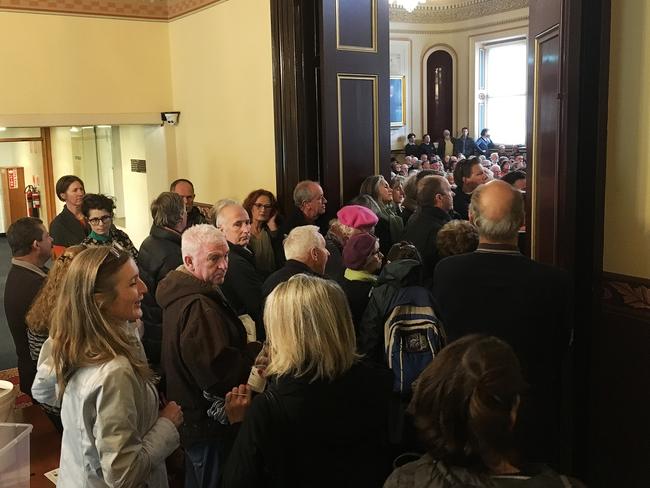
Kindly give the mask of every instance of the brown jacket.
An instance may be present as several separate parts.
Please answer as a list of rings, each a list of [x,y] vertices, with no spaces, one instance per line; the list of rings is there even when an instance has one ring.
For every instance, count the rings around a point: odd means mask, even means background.
[[[208,418],[207,413],[210,403],[203,397],[203,390],[222,397],[233,387],[246,382],[251,367],[260,347],[259,343],[246,344],[246,333],[243,325],[220,291],[179,268],[169,273],[158,285],[156,298],[163,311],[162,365],[166,377],[167,397],[181,405],[184,413],[184,424],[181,430],[182,445],[189,446],[196,442],[210,439],[223,430],[223,426]]]

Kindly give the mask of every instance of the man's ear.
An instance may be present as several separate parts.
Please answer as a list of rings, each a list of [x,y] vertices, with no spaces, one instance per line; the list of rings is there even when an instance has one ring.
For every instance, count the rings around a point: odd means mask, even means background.
[[[185,266],[188,270],[192,271],[194,270],[193,259],[192,261],[192,256],[187,255],[183,257],[183,262]]]

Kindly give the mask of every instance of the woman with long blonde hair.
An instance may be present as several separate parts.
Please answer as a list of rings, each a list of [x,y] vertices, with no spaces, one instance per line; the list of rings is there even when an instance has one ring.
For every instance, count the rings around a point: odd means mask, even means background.
[[[299,273],[276,287],[266,300],[264,319],[267,330],[269,361],[264,374],[269,382],[266,391],[254,399],[242,425],[225,469],[224,486],[338,486],[373,487],[380,486],[388,471],[386,445],[389,401],[391,394],[392,379],[388,371],[373,369],[358,361],[355,336],[350,311],[343,291],[335,282]]]
[[[137,266],[128,253],[110,246],[90,248],[82,252],[73,260],[62,284],[65,293],[60,293],[53,314],[51,331],[52,353],[61,404],[61,414],[64,429],[61,450],[60,470],[57,487],[106,486],[168,486],[164,460],[179,446],[178,426],[183,422],[181,408],[172,402],[159,412],[158,407],[159,400],[150,369],[132,322],[140,318],[142,314],[140,306],[146,287],[139,277]]]

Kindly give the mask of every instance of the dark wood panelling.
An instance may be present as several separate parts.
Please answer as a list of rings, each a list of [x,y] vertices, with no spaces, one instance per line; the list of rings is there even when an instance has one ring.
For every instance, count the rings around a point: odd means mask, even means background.
[[[449,129],[453,134],[455,131],[453,125],[453,102],[454,98],[453,87],[453,61],[451,55],[445,51],[439,50],[434,52],[427,58],[427,85],[426,89],[427,97],[427,131],[431,136],[432,141],[436,141],[442,137],[442,133],[444,129]]]
[[[342,49],[350,48],[375,49],[376,40],[373,13],[377,0],[337,0],[338,42]]]
[[[344,202],[348,201],[358,194],[361,183],[366,176],[377,172],[378,168],[377,142],[376,111],[377,102],[376,97],[377,78],[341,76],[339,80],[339,105],[347,110],[339,110],[340,126],[340,157],[342,174],[348,175],[342,179],[340,199]]]
[[[529,0],[529,69],[528,146],[529,154],[542,154],[545,150],[540,131],[534,138],[533,121],[557,116],[558,124],[555,137],[558,152],[530,160],[529,174],[532,197],[527,202],[528,224],[545,215],[539,210],[556,215],[555,233],[541,230],[531,236],[531,246],[543,260],[553,262],[569,271],[573,284],[574,347],[572,360],[573,408],[570,417],[574,419],[572,440],[573,472],[593,486],[629,486],[624,484],[601,484],[601,475],[594,465],[594,450],[600,450],[599,456],[613,455],[616,450],[633,450],[622,437],[605,445],[595,442],[594,433],[602,430],[605,417],[598,415],[593,399],[604,395],[608,386],[597,379],[599,363],[611,353],[598,336],[603,329],[602,302],[600,292],[603,256],[604,200],[610,17],[611,0]],[[559,29],[559,90],[535,76],[535,39],[543,39],[556,24]],[[534,104],[534,85],[537,81],[542,91]],[[546,181],[553,182],[552,173],[557,173],[551,196]],[[536,201],[554,205],[552,209],[532,203]],[[616,476],[616,471],[610,471],[611,479]],[[553,103],[553,90],[557,101]]]
[[[274,91],[274,107],[276,154],[276,184],[279,204],[288,213],[293,207],[292,192],[296,184],[303,179],[319,180],[321,164],[320,138],[319,129],[320,107],[318,84],[319,59],[318,34],[318,8],[312,0],[271,0],[272,47]]]
[[[647,386],[647,380],[650,376],[650,354],[647,349],[650,342],[650,280],[604,272],[602,286],[603,311],[601,319],[593,329],[594,349],[593,368],[590,403],[593,407],[591,413],[592,424],[597,427],[590,431],[591,487],[623,487],[639,488],[648,486],[647,477],[647,468],[650,464],[650,423],[647,418],[650,407],[650,390]]]
[[[375,12],[375,24],[377,31],[377,52],[358,52],[336,50],[336,0],[321,0],[321,39],[320,90],[322,102],[321,127],[322,159],[322,181],[328,201],[328,212],[331,216],[344,202],[340,199],[341,181],[346,192],[358,182],[360,177],[367,177],[370,173],[361,175],[347,170],[339,174],[340,161],[339,130],[339,105],[337,95],[338,75],[365,75],[377,77],[377,117],[374,123],[370,118],[362,121],[368,127],[356,127],[356,131],[366,133],[370,128],[371,124],[376,123],[378,128],[377,149],[380,172],[385,176],[389,176],[390,133],[389,110],[389,65],[388,2],[377,0]],[[365,141],[359,144],[358,154],[372,154],[374,148]],[[355,105],[340,104],[340,109],[343,113],[356,111]],[[368,18],[360,18],[355,21],[362,25],[368,22]],[[358,161],[346,161],[346,165],[351,164],[357,165]],[[347,179],[353,180],[348,184]]]
[[[558,240],[558,202],[560,183],[559,152],[560,106],[560,30],[559,25],[535,37],[534,53],[535,73],[533,136],[536,142],[533,151],[534,182],[533,199],[535,207],[533,211],[533,245],[532,254],[538,261],[554,265],[558,265],[556,247]]]

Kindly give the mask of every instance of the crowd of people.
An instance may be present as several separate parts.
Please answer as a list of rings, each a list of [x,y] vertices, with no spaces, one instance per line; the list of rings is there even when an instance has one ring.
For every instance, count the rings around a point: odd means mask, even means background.
[[[182,448],[184,487],[321,486],[451,487],[456,486],[580,486],[550,468],[561,462],[561,367],[570,342],[567,277],[562,271],[534,262],[519,252],[518,243],[524,220],[523,186],[512,175],[526,168],[523,159],[501,160],[485,130],[480,141],[472,141],[464,128],[462,136],[453,140],[447,130],[435,148],[426,134],[418,147],[410,134],[404,164],[394,162],[391,181],[374,174],[362,181],[359,194],[327,221],[327,198],[318,181],[300,181],[293,191],[294,208],[283,216],[272,191],[253,190],[243,202],[221,199],[206,213],[194,205],[194,186],[185,178],[174,182],[150,204],[153,226],[138,250],[114,222],[114,199],[100,194],[86,194],[80,177],[62,176],[55,188],[64,208],[47,229],[39,219],[28,217],[14,222],[6,233],[13,257],[5,291],[5,305],[19,360],[21,389],[40,403],[62,434],[59,486],[168,486],[165,460]],[[44,267],[53,255],[52,269]]]

